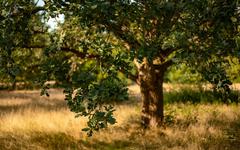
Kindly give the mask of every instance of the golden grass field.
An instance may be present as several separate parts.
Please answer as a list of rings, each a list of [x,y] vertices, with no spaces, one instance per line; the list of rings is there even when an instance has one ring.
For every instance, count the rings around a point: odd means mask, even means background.
[[[135,86],[130,86],[131,100],[117,105],[115,114],[117,118],[117,124],[94,134],[93,137],[88,137],[80,130],[86,126],[84,118],[75,118],[73,113],[69,111],[64,100],[64,96],[61,89],[56,89],[50,90],[50,97],[39,97],[40,93],[38,90],[28,91],[0,91],[0,150],[28,149],[31,150],[52,149],[61,150],[68,149],[91,150],[100,149],[113,150],[117,149],[122,150],[148,150],[183,149],[191,150],[206,149],[219,150],[223,149],[236,150],[240,150],[240,106],[236,104],[227,105],[223,104],[190,104],[177,103],[165,105],[166,125],[158,129],[144,130],[140,127],[140,120],[141,106],[139,96],[139,89]],[[165,90],[171,90],[171,86],[165,84]]]

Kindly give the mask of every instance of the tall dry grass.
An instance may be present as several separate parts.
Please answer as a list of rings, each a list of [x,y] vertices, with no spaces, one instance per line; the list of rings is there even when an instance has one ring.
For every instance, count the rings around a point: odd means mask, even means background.
[[[158,129],[143,130],[140,125],[140,120],[141,106],[139,98],[139,89],[134,86],[130,87],[132,97],[131,100],[120,104],[116,108],[117,124],[113,126],[94,134],[93,137],[88,137],[81,130],[86,124],[86,120],[79,118],[75,118],[73,113],[69,111],[64,100],[64,96],[61,90],[51,90],[49,98],[39,96],[39,91],[0,91],[0,149],[81,149],[105,149],[109,150],[114,149],[152,150],[165,149],[188,149],[192,150],[197,149],[240,149],[240,106],[234,104],[230,105],[218,104],[189,104],[177,103],[165,105],[165,126]]]

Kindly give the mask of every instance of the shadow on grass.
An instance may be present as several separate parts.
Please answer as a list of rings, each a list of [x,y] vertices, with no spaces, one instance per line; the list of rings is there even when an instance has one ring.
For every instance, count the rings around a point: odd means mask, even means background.
[[[222,137],[214,138],[209,135],[208,140],[202,143],[202,147],[205,149],[215,149],[224,150],[228,149],[235,150],[239,150],[240,148],[240,115],[238,115],[238,116],[234,121],[222,120],[221,121],[215,117],[210,118],[208,122],[210,125],[221,129],[223,133],[223,135]]]
[[[73,137],[64,133],[50,133],[34,132],[36,133],[31,133],[30,137],[26,135],[25,136],[6,134],[6,132],[4,137],[0,135],[0,150],[4,150],[9,149],[13,150],[26,149],[30,150],[31,149],[46,149],[50,150],[71,149],[76,149],[83,150],[94,149],[92,150],[99,149],[105,149],[103,150],[110,149],[123,149],[131,147],[131,145],[134,145],[138,143],[133,143],[129,140],[114,140],[109,143],[98,140],[91,140],[91,138],[90,138],[86,140],[81,140],[76,139]]]
[[[201,103],[224,103],[224,101],[229,103],[233,102],[235,103],[239,103],[240,101],[240,92],[238,91],[232,91],[228,98],[230,99],[228,100],[223,99],[222,100],[221,95],[217,94],[210,90],[202,90],[186,89],[182,89],[178,91],[174,91],[166,92],[164,94],[164,102],[167,103],[180,103],[178,102],[185,103],[190,103],[194,104]]]
[[[6,91],[0,91],[0,100],[3,99],[13,100],[16,99],[37,99],[35,98],[40,97],[40,92],[36,91],[29,93],[31,92],[25,92],[27,93],[23,92],[22,93],[13,91],[8,91],[4,90]]]
[[[53,94],[48,97],[41,97],[39,91],[17,92],[15,91],[0,91],[0,115],[2,115],[10,113],[21,113],[23,109],[24,110],[27,109],[31,109],[33,110],[38,109],[46,111],[51,111],[58,110],[67,109],[67,106],[66,101],[63,100],[63,95],[61,98],[61,95],[56,97],[55,96],[54,94],[58,94],[61,92],[59,91],[54,93],[54,91],[52,92]]]
[[[36,103],[29,102],[20,104],[12,105],[1,105],[0,103],[0,108],[1,112],[0,113],[1,115],[9,113],[21,113],[22,110],[29,109],[38,109],[46,111],[52,111],[56,110],[58,111],[62,110],[67,109],[67,105],[65,101],[56,101],[51,103],[47,103],[35,102]]]
[[[131,140],[115,140],[111,141],[111,143],[96,140],[93,142],[83,141],[79,141],[82,142],[82,143],[86,149],[107,150],[116,150],[129,149],[133,148],[133,146],[137,143],[132,143]]]
[[[227,146],[229,146],[233,149],[240,149],[240,118],[236,121],[231,123],[229,128],[226,131],[227,138],[228,144]]]
[[[3,99],[10,99],[8,100],[14,99],[18,99],[16,98],[23,99],[37,99],[41,97],[40,95],[41,91],[39,90],[24,90],[20,91],[16,90],[17,91],[12,90],[14,91],[6,90],[0,90],[0,100]],[[62,95],[63,93],[62,89],[53,89],[49,90],[50,97],[53,97],[55,95],[53,94],[58,94]],[[53,96],[51,96],[52,94]]]
[[[6,132],[4,137],[2,137],[0,135],[0,149],[4,150],[7,149],[15,150],[22,149],[47,149],[51,150],[66,149],[82,149],[83,145],[84,144],[80,144],[76,139],[71,136],[64,133],[48,133],[38,132],[34,132],[29,135],[23,135],[25,136],[17,135],[12,135],[7,133]]]

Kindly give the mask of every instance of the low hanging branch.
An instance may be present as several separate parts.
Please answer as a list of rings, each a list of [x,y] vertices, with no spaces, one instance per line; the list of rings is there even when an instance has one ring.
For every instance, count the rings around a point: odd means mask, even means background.
[[[19,9],[19,8],[10,13],[9,14],[8,16],[4,16],[0,14],[0,19],[2,20],[13,17],[17,17],[22,16],[28,14],[28,15],[32,15],[37,13],[41,11],[45,11],[46,9],[46,8],[38,6],[39,7],[35,7],[31,9],[27,9],[25,10]]]
[[[170,58],[170,60],[168,60],[163,63],[158,65],[154,65],[154,69],[159,70],[163,70],[161,69],[167,70],[169,66],[170,67],[172,64],[173,66],[173,62]]]
[[[135,75],[123,69],[120,69],[119,71],[127,76],[127,78],[135,82],[139,85],[140,84],[138,78],[137,74]]]
[[[60,50],[66,52],[70,52],[74,54],[78,57],[84,59],[84,58],[95,59],[99,59],[100,57],[100,55],[94,54],[90,54],[78,51],[78,50],[67,47],[60,47]],[[35,49],[33,48],[38,49],[42,49],[47,47],[44,45],[25,45],[20,48],[30,48]]]
[[[134,49],[138,49],[141,45],[138,40],[134,37],[136,35],[131,35],[131,33],[126,29],[124,30],[121,28],[128,27],[122,24],[121,25],[117,25],[113,23],[105,22],[105,25],[107,29],[108,30],[114,34],[116,36],[125,42],[128,46],[129,48],[129,46]],[[127,35],[129,36],[126,36]]]
[[[165,50],[161,51],[161,55],[165,58],[167,57],[174,52],[178,50],[175,48],[168,48]]]
[[[90,54],[78,51],[78,50],[66,47],[63,47],[59,49],[61,49],[61,50],[66,52],[70,52],[76,55],[77,57],[82,58],[97,59],[101,58],[100,57],[99,55],[95,54]]]

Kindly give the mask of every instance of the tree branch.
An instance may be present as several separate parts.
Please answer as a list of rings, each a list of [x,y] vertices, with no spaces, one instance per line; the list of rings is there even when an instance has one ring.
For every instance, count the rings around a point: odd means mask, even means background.
[[[100,55],[94,54],[90,54],[78,51],[78,50],[67,47],[61,47],[60,50],[66,52],[70,52],[76,55],[77,57],[82,58],[96,59],[100,58]],[[47,47],[44,45],[25,45],[22,47],[20,48],[37,48],[42,49]]]
[[[173,61],[171,59],[167,61],[162,64],[164,67],[165,69],[166,67],[166,69],[172,65],[173,65]]]
[[[127,75],[127,78],[135,82],[139,85],[140,84],[138,80],[138,76],[136,75],[134,75],[130,73],[123,69],[120,69],[119,71],[124,74]],[[126,74],[126,72],[127,72],[127,73]]]
[[[154,69],[159,70],[167,70],[172,64],[173,66],[173,62],[170,58],[170,60],[168,60],[164,62],[163,63],[158,65],[154,65]]]
[[[162,56],[166,58],[167,57],[175,51],[178,49],[174,48],[176,49],[172,48],[167,48],[166,50],[162,50],[160,53]]]
[[[34,8],[29,10],[30,9],[22,9],[16,12],[15,12],[8,16],[8,18],[11,17],[18,17],[18,16],[26,14],[31,15],[38,13],[40,11],[42,11],[47,10],[43,7],[39,6],[35,7]]]
[[[105,22],[105,25],[107,29],[108,30],[114,33],[116,37],[117,36],[118,37],[130,46],[130,48],[138,49],[140,47],[140,43],[134,38],[134,35],[130,35],[128,31],[124,31],[123,32],[122,27],[124,27],[124,25],[118,25],[111,23],[107,22],[106,24]]]
[[[59,49],[61,49],[61,50],[66,52],[70,52],[76,55],[77,57],[82,58],[96,59],[100,58],[100,55],[94,54],[90,54],[78,51],[79,50],[69,48],[67,47],[63,47]]]
[[[141,64],[136,60],[138,59],[134,58],[134,63],[138,70],[139,68],[140,70]]]
[[[43,7],[37,6],[39,7],[35,7],[31,12],[31,14],[34,14],[40,11],[42,11],[47,10]]]

